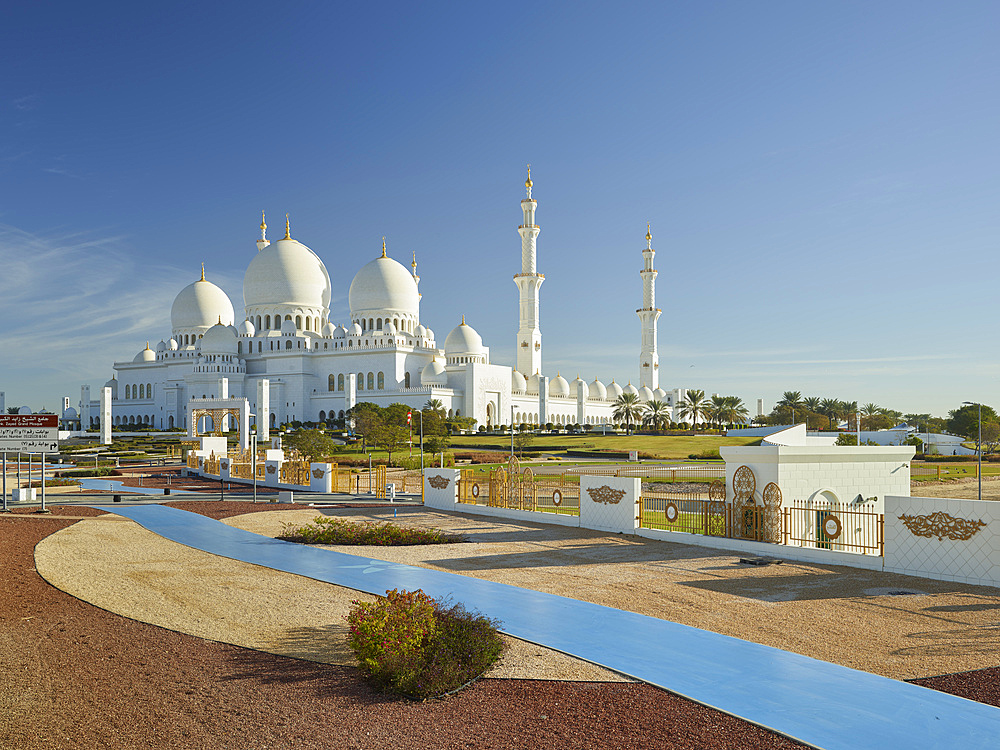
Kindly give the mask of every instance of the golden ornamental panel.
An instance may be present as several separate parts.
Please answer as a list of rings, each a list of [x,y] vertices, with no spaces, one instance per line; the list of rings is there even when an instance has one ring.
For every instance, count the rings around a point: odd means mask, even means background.
[[[275,474],[276,470],[276,466],[272,464],[266,466],[266,472],[269,474]]]
[[[938,511],[927,515],[909,515],[905,514],[898,516],[914,535],[929,538],[936,535],[939,540],[946,538],[958,541],[967,541],[988,523],[981,520],[972,520],[959,518],[942,511]]]
[[[728,529],[727,516],[728,506],[724,499],[722,500],[709,500],[705,505],[706,520],[705,527],[707,535],[724,537],[728,535]]]
[[[317,468],[312,471],[312,476],[317,479],[321,479],[324,478],[326,471],[322,468]]]
[[[833,514],[826,514],[822,519],[822,531],[826,538],[832,541],[837,540],[841,534],[842,530],[842,524],[838,516]]]
[[[446,489],[449,485],[451,480],[448,477],[439,475],[430,475],[427,480],[431,487],[440,490]]]
[[[733,485],[734,497],[738,499],[743,498],[753,498],[756,488],[756,480],[752,470],[744,464],[738,468],[734,474],[733,481]]]
[[[588,488],[587,492],[594,502],[605,504],[618,504],[626,494],[626,490],[617,490],[612,488],[608,485],[604,485],[596,488]]]
[[[555,489],[552,494],[552,499],[553,505],[557,506],[557,507],[561,505],[563,500],[563,494],[561,490]]]
[[[726,491],[727,487],[725,482],[722,480],[715,480],[709,484],[709,499],[713,501],[725,501],[727,492]]]

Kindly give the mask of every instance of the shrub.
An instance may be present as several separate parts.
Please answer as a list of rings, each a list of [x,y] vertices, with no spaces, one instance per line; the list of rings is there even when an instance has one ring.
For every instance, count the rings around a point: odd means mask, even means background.
[[[467,460],[473,463],[505,463],[509,458],[509,453],[504,453],[497,451],[455,451],[454,456],[455,460]]]
[[[382,546],[405,546],[452,543],[464,541],[463,537],[432,528],[412,528],[399,526],[386,522],[365,521],[355,522],[334,518],[321,516],[314,519],[313,523],[300,526],[286,523],[281,534],[277,538],[288,541],[310,544],[328,544]]]
[[[701,460],[710,459],[721,459],[720,451],[717,449],[707,449],[695,454],[689,454],[689,459]]]
[[[448,606],[419,590],[412,592],[393,590],[387,592],[385,598],[372,603],[355,601],[346,618],[350,627],[349,646],[359,660],[360,668],[377,688],[416,699],[440,697],[467,684],[484,673],[501,655],[504,645],[497,631],[500,624],[477,613],[470,613],[460,603]]]

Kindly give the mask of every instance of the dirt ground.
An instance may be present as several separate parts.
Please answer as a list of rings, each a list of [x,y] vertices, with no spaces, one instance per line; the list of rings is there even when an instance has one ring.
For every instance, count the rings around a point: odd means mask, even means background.
[[[967,479],[959,479],[941,482],[911,482],[911,496],[918,497],[932,497],[966,499],[978,499],[978,479],[974,477]],[[1000,477],[983,477],[982,488],[982,500],[1000,500]]]
[[[766,567],[744,566],[734,553],[590,531],[413,509],[399,511],[399,521],[419,526],[432,526],[466,535],[465,543],[425,547],[364,548],[364,556],[474,576],[604,604],[719,632],[899,679],[918,678],[1000,665],[1000,630],[996,627],[1000,590],[834,566],[786,562]],[[341,645],[342,619],[355,592],[208,555],[165,541],[127,520],[103,517],[83,521],[45,539],[36,549],[36,568],[55,586],[107,610],[199,637],[335,664],[350,663]],[[615,674],[544,649],[517,642],[492,676],[590,680],[620,680]],[[270,536],[279,535],[285,523],[309,522],[318,510],[260,512],[226,520],[235,526]],[[362,519],[385,519],[392,510],[324,511]],[[358,555],[358,548],[333,548]]]

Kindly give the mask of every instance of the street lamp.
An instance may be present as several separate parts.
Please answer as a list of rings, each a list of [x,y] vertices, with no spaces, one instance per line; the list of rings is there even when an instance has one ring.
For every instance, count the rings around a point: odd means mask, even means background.
[[[977,452],[978,464],[977,468],[978,482],[978,499],[982,501],[982,425],[981,412],[982,404],[975,402],[963,402],[963,405],[973,405],[977,406],[978,418],[978,431]]]

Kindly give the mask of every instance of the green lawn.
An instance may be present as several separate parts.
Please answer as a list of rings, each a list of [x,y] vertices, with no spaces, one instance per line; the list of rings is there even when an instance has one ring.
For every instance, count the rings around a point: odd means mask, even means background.
[[[526,449],[534,451],[545,450],[547,446],[568,447],[574,450],[598,451],[605,450],[624,452],[634,450],[651,455],[658,459],[687,459],[689,455],[718,449],[723,446],[742,446],[760,444],[760,438],[748,437],[732,438],[716,435],[679,436],[623,435],[613,435],[605,436],[592,433],[583,436],[569,435],[536,435]],[[465,435],[453,437],[449,450],[476,450],[476,446],[488,445],[498,450],[509,450],[509,440],[505,443],[502,435]]]

